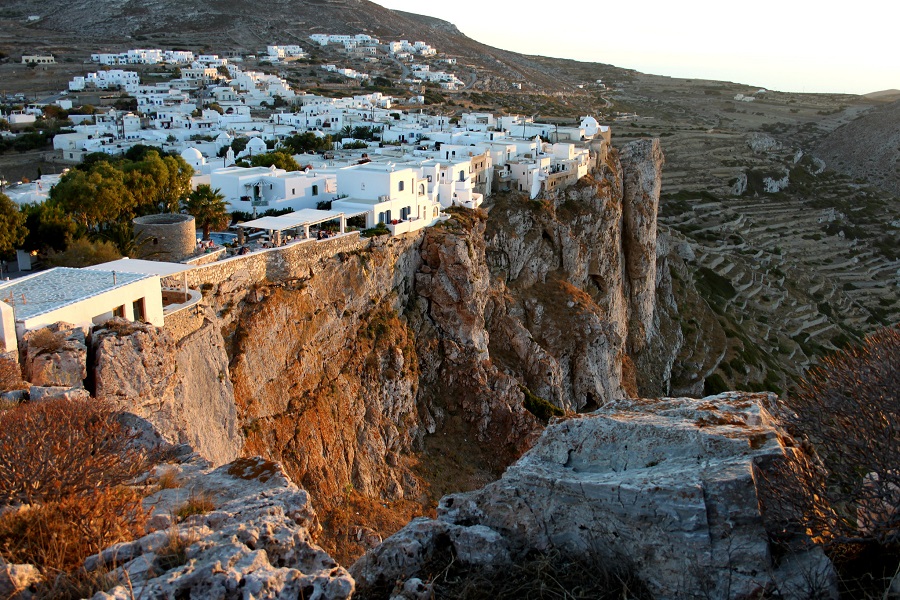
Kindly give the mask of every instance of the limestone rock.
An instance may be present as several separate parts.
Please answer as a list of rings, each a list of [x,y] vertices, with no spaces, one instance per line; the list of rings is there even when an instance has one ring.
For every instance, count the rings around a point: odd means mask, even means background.
[[[34,385],[50,387],[82,387],[87,374],[87,350],[84,331],[73,325],[61,322],[47,327],[26,332],[23,338],[23,347],[24,371],[26,379]]]
[[[90,393],[82,387],[48,386],[31,386],[29,390],[29,399],[32,401],[46,401],[63,399],[64,400],[85,400],[90,398]]]
[[[28,564],[12,564],[5,562],[0,556],[0,598],[11,600],[26,600],[33,596],[33,586],[42,581],[43,577],[36,566]]]
[[[138,540],[113,546],[86,560],[86,569],[111,568],[122,578],[127,572],[130,589],[123,585],[95,595],[95,600],[141,597],[231,597],[270,598],[299,597],[337,600],[350,598],[356,586],[348,573],[312,542],[318,523],[306,492],[291,482],[280,465],[258,458],[239,460],[209,472],[202,462],[168,466],[178,471],[182,487],[162,490],[148,500],[156,514],[165,514],[177,508],[162,497],[187,490],[194,495],[205,494],[216,505],[212,511],[190,517],[178,524],[149,533]]]
[[[727,393],[699,400],[680,398],[619,401],[591,414],[548,426],[538,443],[497,481],[477,491],[447,496],[439,504],[437,520],[418,519],[359,560],[351,569],[361,588],[387,577],[409,579],[456,527],[471,529],[485,527],[499,535],[513,561],[532,550],[593,555],[597,561],[630,565],[657,598],[673,598],[707,589],[710,597],[748,597],[766,590],[790,598],[803,598],[802,581],[828,581],[828,595],[835,596],[833,568],[820,549],[798,543],[789,558],[774,563],[767,522],[758,484],[785,454],[762,406],[770,401],[766,394]],[[496,564],[504,563],[504,554],[497,553]]]
[[[625,175],[623,198],[623,244],[628,287],[629,310],[628,325],[628,346],[633,351],[641,351],[650,339],[654,307],[654,297],[656,285],[656,261],[657,215],[661,185],[662,167],[664,160],[658,139],[649,140],[645,139],[632,142],[624,146],[621,153],[622,168]]]
[[[148,324],[140,324],[114,319],[111,328],[96,330],[93,338],[95,393],[98,398],[112,401],[120,408],[150,421],[164,438],[171,443],[189,443],[202,455],[216,464],[222,464],[237,457],[243,444],[228,368],[228,360],[221,334],[211,320],[206,320],[200,328],[176,343],[165,330]]]

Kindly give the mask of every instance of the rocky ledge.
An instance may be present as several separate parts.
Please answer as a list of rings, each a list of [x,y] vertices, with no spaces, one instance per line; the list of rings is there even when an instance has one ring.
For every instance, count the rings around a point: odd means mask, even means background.
[[[774,399],[767,394],[728,393],[702,399],[676,398],[619,401],[588,415],[559,421],[547,428],[536,445],[497,481],[477,491],[447,496],[440,502],[437,520],[417,519],[356,562],[350,570],[360,590],[383,588],[387,582],[419,582],[420,568],[449,547],[458,561],[474,565],[501,565],[524,558],[530,551],[553,551],[572,556],[592,556],[599,564],[626,567],[644,582],[655,598],[694,597],[756,597],[773,593],[785,598],[836,597],[833,566],[819,549],[801,540],[780,540],[777,549],[771,540],[779,534],[774,518],[767,516],[764,504],[766,483],[787,452],[764,407]]]
[[[257,458],[243,458],[211,471],[206,462],[195,455],[184,461],[159,466],[147,475],[147,483],[161,488],[144,502],[151,511],[147,535],[135,541],[113,546],[86,560],[86,569],[113,571],[117,579],[129,583],[95,595],[94,600],[142,598],[300,598],[320,600],[348,599],[354,592],[354,580],[311,540],[320,528],[307,493],[290,481],[279,464]]]

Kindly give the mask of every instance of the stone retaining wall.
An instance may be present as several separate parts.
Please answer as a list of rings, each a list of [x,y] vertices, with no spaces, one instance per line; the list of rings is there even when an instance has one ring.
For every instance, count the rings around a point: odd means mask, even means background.
[[[229,279],[239,271],[248,277],[250,281],[276,280],[302,276],[308,274],[308,266],[324,258],[328,258],[342,252],[350,252],[365,247],[378,238],[362,238],[356,232],[320,241],[312,240],[241,256],[234,257],[198,267],[187,273],[188,286],[196,289],[205,284],[217,285]]]

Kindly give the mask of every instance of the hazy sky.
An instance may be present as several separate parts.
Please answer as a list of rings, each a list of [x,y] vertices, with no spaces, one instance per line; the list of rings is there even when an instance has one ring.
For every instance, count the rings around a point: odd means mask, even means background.
[[[857,0],[848,2],[797,0],[633,0],[623,3],[576,0],[497,2],[489,0],[460,0],[430,3],[419,0],[376,0],[381,5],[449,20],[468,36],[489,45],[519,52],[607,63],[654,74],[733,81],[780,91],[865,93],[900,87],[900,2],[896,0]]]

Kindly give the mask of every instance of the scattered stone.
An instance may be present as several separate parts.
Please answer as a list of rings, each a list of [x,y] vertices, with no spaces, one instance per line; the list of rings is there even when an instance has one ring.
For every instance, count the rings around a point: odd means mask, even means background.
[[[31,386],[29,390],[29,397],[32,402],[58,400],[66,400],[70,401],[77,400],[86,400],[90,398],[90,393],[82,387],[74,387],[54,386],[50,387],[38,386]]]
[[[0,597],[9,600],[27,600],[32,598],[35,586],[43,580],[41,573],[34,565],[26,564],[12,564],[5,562],[0,556]]]

